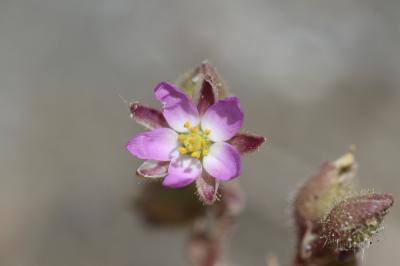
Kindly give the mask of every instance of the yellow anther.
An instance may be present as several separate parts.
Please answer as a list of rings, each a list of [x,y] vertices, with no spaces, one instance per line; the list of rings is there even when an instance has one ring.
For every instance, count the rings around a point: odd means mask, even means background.
[[[183,147],[179,147],[178,150],[180,154],[186,154],[188,152],[187,149],[186,149]]]
[[[191,155],[194,159],[195,158],[199,159],[201,155],[199,151],[194,151],[196,152],[192,152]]]
[[[189,130],[188,132],[180,134],[178,137],[179,142],[183,144],[178,150],[182,154],[190,154],[191,157],[199,159],[203,156],[207,156],[209,153],[208,149],[212,142],[206,137],[212,132],[209,130],[201,130],[200,126],[191,127],[189,121],[184,123],[184,127]]]
[[[191,152],[195,151],[194,150],[194,147],[191,145],[186,146],[186,148]]]
[[[198,133],[199,131],[199,127],[194,127],[189,130],[193,133]]]
[[[207,144],[205,140],[203,139],[202,138],[201,142],[200,146],[201,144],[201,148],[204,148],[206,145]]]
[[[191,143],[187,138],[183,143],[185,147],[191,146]]]
[[[182,143],[185,141],[186,137],[184,134],[180,134],[178,137],[178,140]]]
[[[201,139],[198,135],[195,135],[191,136],[191,143],[196,143],[200,140],[198,139]]]

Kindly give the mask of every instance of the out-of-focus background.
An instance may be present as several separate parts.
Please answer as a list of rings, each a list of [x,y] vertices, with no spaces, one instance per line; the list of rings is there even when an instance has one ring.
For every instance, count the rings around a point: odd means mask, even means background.
[[[266,254],[275,253],[285,265],[291,260],[293,242],[289,203],[290,196],[302,180],[316,172],[322,162],[340,157],[352,143],[357,147],[356,154],[360,167],[360,182],[363,187],[391,193],[400,200],[399,156],[400,152],[400,2],[395,0],[373,1],[342,0],[252,1],[222,0],[187,1],[83,0],[1,0],[0,8],[0,266],[85,266],[92,265],[177,266],[185,264],[183,253],[186,237],[182,230],[153,230],[147,227],[129,210],[131,198],[144,181],[132,176],[139,163],[122,148],[127,140],[142,129],[130,120],[128,107],[117,94],[129,101],[136,100],[156,105],[151,90],[161,80],[174,81],[177,76],[206,59],[210,59],[241,101],[246,114],[245,129],[268,136],[268,144],[258,153],[244,159],[244,175],[239,179],[247,195],[247,207],[229,239],[227,259],[234,265],[264,265]],[[364,260],[366,265],[397,265],[400,260],[400,212],[396,203],[386,222],[384,232],[366,253]]]

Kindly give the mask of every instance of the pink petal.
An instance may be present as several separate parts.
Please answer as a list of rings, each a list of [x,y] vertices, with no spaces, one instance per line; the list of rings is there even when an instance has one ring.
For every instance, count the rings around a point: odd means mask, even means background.
[[[197,126],[199,122],[199,115],[197,109],[192,102],[185,93],[172,85],[165,82],[161,82],[155,89],[155,94],[156,98],[163,106],[163,114],[168,123],[170,127],[179,132],[186,132],[187,130],[184,126],[185,122],[189,122],[191,126]]]
[[[239,131],[242,125],[244,117],[238,98],[234,97],[227,97],[224,99],[219,101],[210,107],[206,112],[202,118],[201,124],[202,130],[210,130],[211,132],[209,136],[210,139],[216,142],[229,140],[231,138]]]
[[[196,188],[202,202],[208,205],[210,205],[214,203],[217,198],[217,194],[219,185],[219,180],[217,180],[211,176],[205,171],[203,171],[199,178],[196,179]]]
[[[200,161],[196,159],[192,158],[188,156],[179,156],[178,158],[173,160],[169,165],[168,174],[163,181],[163,185],[167,187],[178,188],[186,186],[192,183],[196,178],[200,176],[202,171],[202,167]]]
[[[215,95],[214,90],[211,83],[209,81],[205,80],[204,80],[201,88],[199,100],[197,108],[200,114],[201,115],[205,113],[209,107],[215,103]]]
[[[232,145],[238,150],[240,154],[244,154],[256,151],[266,140],[266,138],[261,136],[253,135],[245,133],[238,133],[228,142]]]
[[[138,158],[148,160],[167,161],[171,160],[171,154],[173,150],[177,148],[178,144],[178,136],[176,132],[171,129],[167,128],[161,128],[139,134],[131,139],[126,146],[127,150]]]
[[[138,123],[144,126],[149,129],[153,129],[157,128],[168,127],[168,123],[166,121],[163,115],[160,111],[157,110],[140,104],[140,103],[135,102],[130,104],[130,108],[132,116],[133,119]]]
[[[220,143],[215,143],[211,146],[209,151],[209,155],[203,158],[203,165],[205,170],[212,176],[217,179],[222,180],[229,180],[235,178],[241,174],[241,164],[240,155],[238,151],[231,145],[227,143],[223,142],[218,142]]]
[[[143,177],[150,178],[158,178],[166,176],[168,170],[169,162],[164,162],[149,160],[147,160],[137,169],[136,174]]]

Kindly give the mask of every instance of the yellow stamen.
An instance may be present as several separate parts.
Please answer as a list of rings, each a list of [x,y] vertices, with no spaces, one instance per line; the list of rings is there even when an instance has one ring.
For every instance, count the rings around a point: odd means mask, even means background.
[[[186,137],[184,134],[180,134],[178,137],[178,140],[182,143],[185,141]]]
[[[206,145],[207,144],[205,140],[203,139],[202,138],[201,142],[200,146],[201,144],[201,148],[204,148]]]
[[[179,147],[178,150],[180,154],[187,154],[188,151],[186,151],[188,150],[183,147]]]
[[[191,155],[193,157],[199,159],[201,155],[199,151],[194,151],[196,152],[192,152]]]
[[[187,145],[189,146],[186,146],[189,151],[192,152],[194,151],[194,147],[191,145]]]
[[[194,127],[189,130],[193,133],[198,133],[199,131],[199,127]]]
[[[188,121],[184,123],[184,127],[189,131],[178,135],[178,139],[182,146],[178,148],[179,153],[184,155],[188,153],[191,157],[199,159],[203,157],[208,156],[209,152],[208,148],[212,143],[207,136],[212,132],[209,130],[203,130],[198,126],[194,127],[190,127],[190,122]]]

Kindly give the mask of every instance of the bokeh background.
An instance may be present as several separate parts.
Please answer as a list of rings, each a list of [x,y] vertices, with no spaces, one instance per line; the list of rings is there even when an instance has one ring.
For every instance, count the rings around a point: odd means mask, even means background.
[[[9,266],[109,266],[185,266],[183,252],[186,236],[182,230],[154,230],[145,226],[130,209],[131,199],[144,181],[132,175],[139,163],[123,149],[127,139],[142,129],[130,120],[128,107],[121,98],[155,104],[151,90],[161,80],[174,81],[177,76],[206,59],[210,59],[242,102],[246,115],[245,128],[268,136],[268,144],[258,153],[244,159],[244,175],[239,179],[247,195],[247,206],[228,242],[227,258],[234,265],[265,265],[265,255],[275,253],[286,266],[291,259],[293,243],[289,199],[300,182],[317,171],[323,161],[336,159],[354,143],[360,168],[359,174],[362,187],[391,193],[400,200],[399,158],[400,147],[400,2],[395,0],[298,0],[294,1],[270,0],[241,1],[235,0],[172,1],[98,0],[0,0],[0,265]],[[385,231],[365,254],[365,265],[397,265],[400,260],[400,212],[396,204],[385,223]]]

